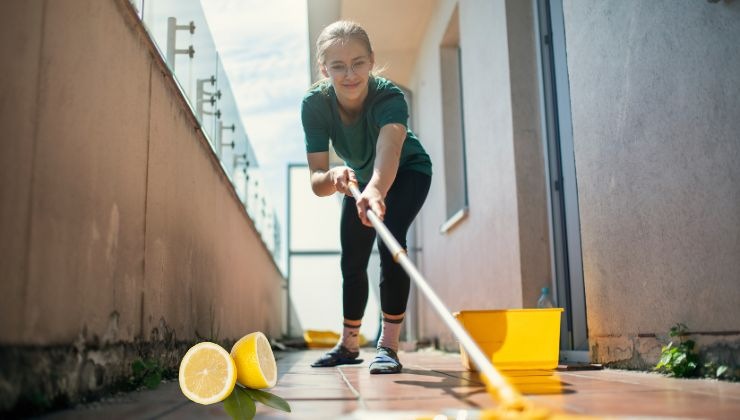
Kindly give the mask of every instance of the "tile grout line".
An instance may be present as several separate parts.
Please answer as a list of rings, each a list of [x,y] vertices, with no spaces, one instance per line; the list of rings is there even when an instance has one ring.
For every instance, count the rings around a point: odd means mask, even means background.
[[[424,370],[438,374],[444,377],[453,378],[453,379],[466,382],[467,384],[461,386],[472,388],[477,388],[482,386],[485,391],[485,384],[463,376],[457,376],[450,373],[444,371],[438,370],[440,368],[426,368],[422,366],[418,365],[409,365],[409,367],[416,368]],[[459,401],[463,402],[474,408],[479,409],[483,409],[479,405],[471,401],[466,397],[459,397],[453,394],[451,395]]]
[[[566,376],[571,376],[605,382],[616,382],[628,384],[632,385],[636,385],[645,386],[638,382],[634,382],[622,379],[610,378],[602,378],[595,376],[591,376],[579,374],[568,372]],[[561,372],[565,377],[566,375]]]
[[[360,394],[352,385],[344,373],[341,368],[338,367],[337,370],[340,374],[345,383],[356,398],[359,403],[361,408],[365,410],[367,409],[367,406],[364,400]]]
[[[472,386],[486,386],[483,382],[461,376],[459,376],[443,371],[432,368],[428,369],[420,366],[413,366],[423,370],[427,370],[449,377],[468,382]]]

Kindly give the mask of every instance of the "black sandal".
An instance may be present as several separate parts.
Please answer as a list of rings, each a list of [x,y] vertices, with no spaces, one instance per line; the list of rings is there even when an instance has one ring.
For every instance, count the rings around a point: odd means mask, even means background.
[[[311,364],[311,367],[331,367],[346,364],[359,364],[363,362],[363,360],[358,358],[360,352],[352,352],[345,347],[339,344],[337,344],[334,348],[322,356],[315,362]]]
[[[387,347],[379,347],[377,350],[377,354],[373,361],[370,364],[370,374],[391,374],[400,373],[402,370],[402,366],[395,351]]]

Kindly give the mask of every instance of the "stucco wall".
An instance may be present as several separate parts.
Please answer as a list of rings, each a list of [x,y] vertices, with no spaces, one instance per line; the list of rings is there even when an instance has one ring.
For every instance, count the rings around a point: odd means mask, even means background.
[[[740,332],[740,70],[740,3],[725,1],[714,3],[690,0],[638,1],[613,0],[600,2],[564,0],[564,10],[579,200],[589,335],[596,359],[606,361],[637,359],[654,360],[659,349],[650,334],[665,334],[674,323],[682,322],[701,335],[705,343],[738,340],[738,336],[713,334]]]
[[[0,148],[0,346],[3,356],[0,366],[1,411],[31,388],[74,398],[100,390],[128,373],[131,358],[143,355],[129,349],[131,342],[142,352],[166,338],[175,354],[198,336],[228,341],[258,329],[273,337],[280,334],[284,313],[281,296],[283,279],[185,103],[126,0],[33,1],[7,3],[0,17],[1,56],[0,117],[4,131]],[[116,348],[127,348],[125,357],[89,359],[89,348]],[[46,348],[69,355],[69,366],[50,363],[43,369]],[[93,363],[93,378],[85,378],[84,365]]]
[[[547,212],[540,132],[534,27],[531,6],[528,2],[517,2],[464,0],[459,2],[461,59],[469,208],[469,216],[446,235],[440,234],[440,227],[446,220],[442,115],[443,107],[440,84],[439,46],[457,1],[440,1],[433,15],[422,44],[412,80],[414,118],[419,136],[433,160],[435,173],[429,196],[420,216],[420,231],[423,248],[421,267],[432,286],[451,310],[534,307],[537,296],[536,291],[549,278],[550,266],[547,229]],[[444,347],[455,347],[454,338],[421,298],[420,336],[439,337]]]

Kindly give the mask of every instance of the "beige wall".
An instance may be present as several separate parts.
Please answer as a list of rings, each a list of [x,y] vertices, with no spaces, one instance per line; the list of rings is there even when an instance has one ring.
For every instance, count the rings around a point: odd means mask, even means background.
[[[39,55],[42,37],[41,31],[43,3],[39,1],[27,2],[14,2],[4,5],[5,10],[1,17],[0,36],[3,56],[15,58],[0,60],[0,74],[4,75],[0,81],[0,118],[3,128],[0,145],[2,152],[0,156],[0,279],[0,306],[2,313],[0,320],[5,335],[11,331],[18,337],[23,317],[18,303],[29,292],[27,283],[30,206],[34,136],[36,132],[36,114]],[[16,40],[11,43],[5,40]],[[7,310],[12,307],[16,310]]]
[[[549,279],[550,267],[545,186],[541,140],[534,27],[531,6],[528,2],[459,1],[465,135],[470,216],[446,234],[440,234],[440,227],[446,220],[443,145],[441,118],[443,107],[440,83],[439,46],[457,1],[440,1],[425,34],[411,83],[416,129],[422,142],[432,157],[435,173],[430,193],[419,220],[423,250],[421,267],[430,283],[451,310],[534,307],[538,295],[537,291]],[[420,337],[438,336],[446,347],[454,346],[454,340],[421,298]]]
[[[0,115],[4,129],[0,152],[0,237],[0,346],[72,344],[79,337],[98,337],[105,342],[131,342],[137,337],[155,340],[168,330],[179,340],[194,341],[197,333],[229,340],[258,329],[274,337],[280,334],[284,311],[281,303],[282,277],[206,141],[197,129],[194,119],[126,1],[35,1],[7,3],[0,19],[1,52]]]
[[[740,55],[737,41],[740,37],[740,6],[737,2],[675,1],[605,1],[596,6],[592,1],[564,0],[566,37],[583,248],[583,262],[591,346],[598,361],[653,362],[660,349],[652,334],[664,337],[670,327],[680,321],[699,334],[707,347],[729,340],[740,346],[740,141]]]

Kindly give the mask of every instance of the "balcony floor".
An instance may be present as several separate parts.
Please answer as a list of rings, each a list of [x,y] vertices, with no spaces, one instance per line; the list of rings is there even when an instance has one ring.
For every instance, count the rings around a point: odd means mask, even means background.
[[[316,369],[308,365],[323,352],[315,350],[276,353],[280,375],[278,385],[271,391],[289,401],[293,413],[283,413],[258,404],[257,419],[283,418],[288,419],[399,419],[432,418],[439,413],[452,418],[476,418],[482,409],[495,408],[495,403],[480,384],[477,375],[466,372],[461,365],[459,355],[434,351],[403,352],[399,355],[404,366],[403,373],[395,375],[370,375],[367,366],[375,351],[364,348],[362,356],[366,362],[358,365]],[[535,405],[551,412],[605,416],[740,419],[740,384],[707,380],[686,380],[669,378],[650,373],[606,369],[595,371],[559,371],[553,374],[532,372],[512,379]],[[190,402],[182,395],[176,382],[167,382],[154,391],[144,391],[127,394],[77,408],[50,414],[45,418],[56,419],[104,418],[111,420],[121,418],[176,419],[228,418],[221,404],[202,406]]]

